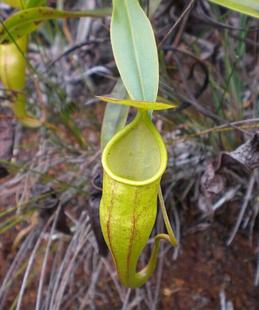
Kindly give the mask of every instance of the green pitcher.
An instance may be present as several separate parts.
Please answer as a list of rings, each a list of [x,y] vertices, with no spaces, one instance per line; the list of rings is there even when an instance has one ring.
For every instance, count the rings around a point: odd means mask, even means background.
[[[159,245],[159,239],[163,238],[171,242],[175,245],[176,240],[170,240],[169,236],[165,234],[161,234],[155,237],[155,244],[148,265],[137,273],[137,267],[138,259],[148,240],[154,225],[157,213],[157,200],[161,177],[166,168],[167,162],[167,153],[163,140],[152,122],[146,111],[140,110],[134,120],[127,126],[112,138],[103,151],[102,162],[104,170],[103,185],[103,194],[100,207],[100,218],[103,235],[112,255],[114,263],[116,267],[120,281],[126,286],[133,288],[141,286],[146,282],[153,272],[155,268]]]

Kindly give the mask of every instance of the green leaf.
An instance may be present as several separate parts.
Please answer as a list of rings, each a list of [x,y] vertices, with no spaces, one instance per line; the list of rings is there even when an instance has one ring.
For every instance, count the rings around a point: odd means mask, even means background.
[[[106,106],[106,107],[102,124],[101,137],[101,149],[103,150],[105,146],[114,135],[120,130],[124,128],[127,119],[129,108],[128,106],[118,105],[120,104],[116,105],[109,103]],[[127,94],[124,86],[121,80],[122,79],[119,79],[110,95],[123,98],[125,98]]]
[[[38,28],[38,27],[43,21],[60,18],[66,18],[73,17],[71,18],[80,17],[102,17],[111,13],[109,8],[98,9],[79,12],[75,12],[63,11],[50,8],[46,7],[37,7],[23,10],[16,13],[9,17],[0,27],[0,44],[3,44],[11,42],[32,32]]]
[[[152,102],[156,100],[158,90],[159,76],[158,58],[156,44],[152,28],[148,19],[141,7],[138,0],[113,0],[113,10],[111,26],[111,39],[113,51],[116,63],[122,79],[129,95],[132,99],[149,101]]]
[[[223,6],[227,8],[238,12],[258,18],[259,18],[259,0],[209,0],[210,2]]]
[[[100,100],[114,104],[117,104],[129,106],[145,110],[163,110],[168,109],[175,108],[178,106],[174,104],[169,104],[165,103],[157,102],[144,101],[127,99],[120,99],[102,96],[97,96]]]

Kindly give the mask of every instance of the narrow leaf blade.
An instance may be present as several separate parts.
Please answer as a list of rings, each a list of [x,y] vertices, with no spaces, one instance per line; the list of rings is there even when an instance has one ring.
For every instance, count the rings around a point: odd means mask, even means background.
[[[156,100],[158,89],[159,76],[158,59],[156,44],[152,28],[148,19],[141,7],[138,0],[113,0],[113,10],[111,26],[111,39],[113,51],[116,63],[122,79],[129,95],[132,99],[149,101],[152,102]]]
[[[225,7],[232,10],[248,15],[258,18],[259,18],[259,1],[257,0],[212,0],[208,0],[211,2]]]

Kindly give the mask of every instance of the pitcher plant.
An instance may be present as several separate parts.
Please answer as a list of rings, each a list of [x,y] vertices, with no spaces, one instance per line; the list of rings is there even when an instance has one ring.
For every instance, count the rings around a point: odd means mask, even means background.
[[[139,110],[133,122],[127,126],[112,138],[103,151],[102,162],[104,171],[103,184],[103,194],[100,207],[100,217],[101,225],[105,240],[110,250],[121,282],[126,286],[133,288],[141,286],[145,283],[152,274],[156,265],[160,239],[166,239],[174,245],[176,245],[176,241],[174,235],[159,234],[155,238],[155,242],[149,262],[141,271],[137,271],[137,265],[139,257],[145,246],[151,233],[156,219],[157,211],[157,198],[159,190],[161,178],[166,168],[167,162],[167,154],[165,146],[161,137],[152,122],[146,111]]]

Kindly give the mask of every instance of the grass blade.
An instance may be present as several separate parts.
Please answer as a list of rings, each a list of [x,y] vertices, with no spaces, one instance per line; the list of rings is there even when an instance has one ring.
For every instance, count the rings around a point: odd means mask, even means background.
[[[259,18],[259,1],[257,0],[212,0],[208,0],[211,2],[225,7],[232,10],[248,15],[258,18]]]

